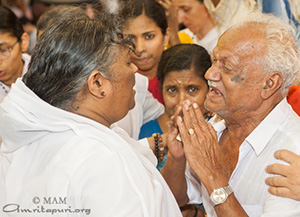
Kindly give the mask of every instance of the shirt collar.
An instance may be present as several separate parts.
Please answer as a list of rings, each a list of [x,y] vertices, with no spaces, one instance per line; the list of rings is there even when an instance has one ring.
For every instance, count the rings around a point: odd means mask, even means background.
[[[217,115],[214,115],[209,121],[210,125],[211,123],[217,133],[217,134],[218,140],[222,134],[222,133],[226,128],[225,122],[222,118],[221,120]]]
[[[259,155],[263,150],[266,146],[274,134],[288,115],[291,110],[289,105],[287,102],[286,98],[284,98],[264,119],[250,134],[246,139],[245,141],[247,141],[255,151],[256,155]],[[226,128],[226,126],[224,120],[222,120],[218,122],[213,124],[213,126],[217,133],[219,139],[222,134],[222,133]],[[214,121],[209,121],[212,122]]]

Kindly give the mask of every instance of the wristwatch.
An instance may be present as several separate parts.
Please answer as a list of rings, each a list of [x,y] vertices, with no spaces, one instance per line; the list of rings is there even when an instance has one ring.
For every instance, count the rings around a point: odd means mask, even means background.
[[[211,195],[210,196],[210,200],[213,206],[217,206],[216,205],[224,203],[228,197],[233,191],[233,189],[229,186],[225,186],[227,187],[217,188],[219,189],[214,189]]]

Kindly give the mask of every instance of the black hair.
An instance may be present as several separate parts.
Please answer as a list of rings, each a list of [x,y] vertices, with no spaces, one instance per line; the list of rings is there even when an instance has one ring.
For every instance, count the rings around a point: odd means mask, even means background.
[[[9,33],[20,41],[22,36],[24,32],[21,22],[15,14],[8,8],[4,6],[0,6],[0,32],[3,33]]]
[[[197,75],[205,80],[204,76],[206,72],[211,65],[211,61],[210,56],[206,50],[206,49],[196,44],[179,44],[174,46],[173,46],[163,52],[160,61],[158,65],[157,76],[161,84],[161,88],[163,85],[165,76],[170,72],[175,71],[181,71],[189,69],[194,69]]]
[[[126,1],[127,8],[126,13],[128,13],[128,11],[131,11],[129,18],[135,18],[143,14],[152,19],[161,30],[163,35],[165,35],[168,27],[168,24],[164,8],[155,0],[130,0]],[[133,9],[128,9],[128,7],[133,7]]]

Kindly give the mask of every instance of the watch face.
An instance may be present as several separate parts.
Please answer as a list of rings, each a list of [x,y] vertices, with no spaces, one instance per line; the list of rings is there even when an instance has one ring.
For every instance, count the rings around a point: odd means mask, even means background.
[[[227,198],[227,194],[224,189],[218,189],[214,190],[214,191],[211,196],[211,199],[217,204],[219,204],[225,202],[226,198]]]

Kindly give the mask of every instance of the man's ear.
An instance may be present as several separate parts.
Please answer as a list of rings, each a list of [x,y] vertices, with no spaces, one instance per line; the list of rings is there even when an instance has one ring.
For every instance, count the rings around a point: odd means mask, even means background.
[[[27,51],[29,46],[30,41],[29,36],[26,32],[24,32],[21,37],[21,49],[23,53]]]
[[[105,87],[106,82],[107,84],[107,79],[102,76],[99,71],[95,70],[89,75],[88,80],[88,89],[91,94],[100,99],[105,97],[106,96]]]
[[[282,85],[283,81],[283,77],[281,73],[279,72],[273,72],[271,75],[267,76],[263,85],[263,87],[261,95],[263,99],[267,99],[271,96],[278,90],[279,90]]]

